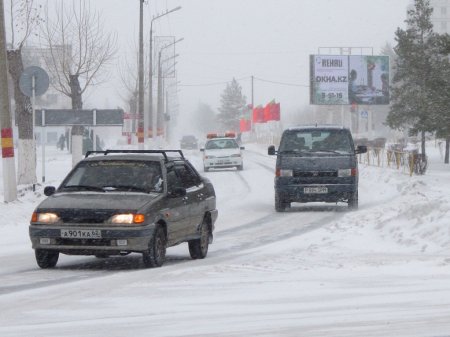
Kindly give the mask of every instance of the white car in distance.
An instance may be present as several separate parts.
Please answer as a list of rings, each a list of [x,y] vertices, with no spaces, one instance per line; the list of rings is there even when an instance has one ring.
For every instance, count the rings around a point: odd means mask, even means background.
[[[209,169],[224,168],[230,168],[235,167],[239,170],[243,170],[243,159],[242,152],[245,148],[240,146],[234,137],[233,133],[227,133],[222,136],[218,134],[207,134],[208,139],[205,144],[205,147],[200,149],[203,153],[203,158],[204,170],[206,173]]]

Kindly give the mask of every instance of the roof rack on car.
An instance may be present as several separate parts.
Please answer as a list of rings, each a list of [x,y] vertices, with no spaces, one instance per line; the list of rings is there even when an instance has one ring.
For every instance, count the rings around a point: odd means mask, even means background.
[[[182,159],[184,159],[184,156],[181,150],[106,150],[104,151],[87,151],[85,155],[85,158],[92,154],[101,154],[106,155],[111,154],[124,153],[145,154],[161,154],[164,156],[166,163],[168,160],[167,152],[175,152],[179,154]]]

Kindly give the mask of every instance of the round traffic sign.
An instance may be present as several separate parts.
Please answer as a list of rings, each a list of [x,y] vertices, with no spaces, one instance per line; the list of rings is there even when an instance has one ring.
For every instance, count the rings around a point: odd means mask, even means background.
[[[19,87],[22,93],[30,98],[33,94],[33,77],[34,79],[34,95],[39,96],[43,95],[47,90],[49,86],[49,77],[47,73],[41,68],[37,66],[30,66],[25,68],[20,77],[19,82]]]

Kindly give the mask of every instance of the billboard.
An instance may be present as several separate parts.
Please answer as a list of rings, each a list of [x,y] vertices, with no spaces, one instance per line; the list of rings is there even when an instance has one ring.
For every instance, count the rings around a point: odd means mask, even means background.
[[[310,103],[317,105],[369,104],[378,105],[389,104],[389,56],[347,55],[310,55]]]

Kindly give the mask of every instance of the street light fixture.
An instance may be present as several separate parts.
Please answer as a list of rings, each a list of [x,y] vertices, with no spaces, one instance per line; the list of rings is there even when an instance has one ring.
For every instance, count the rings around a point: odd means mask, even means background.
[[[160,48],[158,55],[158,78],[157,91],[158,89],[157,96],[157,109],[156,116],[153,116],[153,124],[152,135],[157,135],[157,130],[162,129],[163,125],[162,112],[163,105],[162,96],[162,83],[161,79],[162,75],[161,62],[161,55],[164,50],[184,40],[184,38],[181,38]],[[177,56],[176,54],[173,58]]]
[[[179,10],[183,7],[179,6],[172,9],[162,13],[152,18],[150,28],[150,37],[149,46],[150,50],[149,61],[149,107],[148,122],[152,129],[152,137],[155,137],[153,122],[154,118],[153,117],[153,80],[152,82],[153,74],[153,30],[152,26],[154,21],[164,16]],[[146,126],[145,138],[148,139],[148,126]]]

